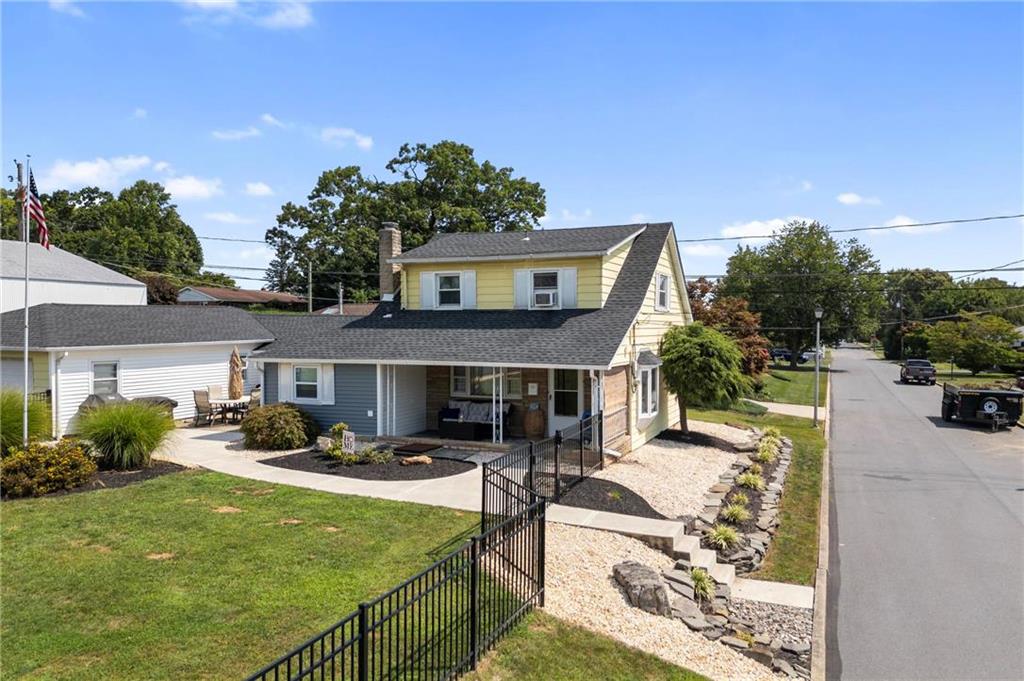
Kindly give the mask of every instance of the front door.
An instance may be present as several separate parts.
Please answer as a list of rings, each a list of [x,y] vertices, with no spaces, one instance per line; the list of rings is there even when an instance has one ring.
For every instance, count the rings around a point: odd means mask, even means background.
[[[582,371],[576,370],[552,369],[549,373],[549,404],[548,435],[552,436],[558,430],[568,427],[579,420],[583,411],[583,382]]]

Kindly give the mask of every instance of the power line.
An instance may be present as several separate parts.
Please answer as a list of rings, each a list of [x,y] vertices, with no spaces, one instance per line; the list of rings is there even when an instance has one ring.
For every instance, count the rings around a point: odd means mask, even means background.
[[[1009,266],[1024,262],[1024,258],[1019,260],[1012,261],[1003,265],[971,272],[954,278],[956,280],[983,273],[987,272],[1000,271],[1008,272],[1009,271],[1020,271],[1024,268],[1013,268]]]
[[[222,237],[210,236],[196,235],[198,239],[218,241],[234,242],[249,243],[253,243],[267,245],[266,240],[260,240],[236,238]]]
[[[740,273],[735,276],[753,279],[766,278],[785,278],[839,276],[890,276],[895,270],[889,271],[867,272],[845,272],[840,275],[835,273],[811,272],[771,272],[752,274]],[[1018,260],[1000,267],[980,270],[972,269],[962,269],[940,270],[929,268],[898,268],[902,270],[926,270],[932,273],[945,274],[970,273],[964,276],[991,271],[1011,272],[1024,271],[1024,267],[1013,268],[1008,266],[1024,261]],[[690,275],[686,278],[691,281],[699,278],[716,279],[727,277],[727,274],[708,274]],[[956,277],[955,280],[964,277]]]
[[[1005,307],[974,311],[961,311],[961,312],[910,320],[903,320],[888,322],[882,322],[879,326],[888,326],[913,322],[920,322],[935,321],[970,315],[976,315],[987,314],[1015,309],[1024,308],[1024,304],[1018,304]]]
[[[975,223],[1018,218],[1023,218],[1024,214],[1011,214],[1009,215],[999,215],[970,218],[949,219],[937,221],[878,226],[872,226],[855,228],[827,229],[830,234],[878,231],[906,228],[936,226],[940,225],[955,224]],[[693,243],[723,241],[735,241],[755,239],[770,239],[778,235],[776,233],[769,234],[736,236],[709,237],[703,238],[677,239],[677,243]]]

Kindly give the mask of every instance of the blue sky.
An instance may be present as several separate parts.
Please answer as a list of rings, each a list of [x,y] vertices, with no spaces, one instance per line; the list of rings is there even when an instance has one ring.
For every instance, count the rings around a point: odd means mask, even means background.
[[[183,215],[199,234],[261,239],[283,201],[302,201],[323,169],[353,163],[378,176],[402,142],[457,140],[475,147],[478,157],[512,167],[548,190],[546,228],[671,219],[681,238],[764,233],[793,215],[819,219],[837,228],[1024,212],[1024,6],[1017,4],[381,4],[299,3],[268,4],[35,2],[2,4],[2,140],[5,163],[28,152],[43,190],[97,184],[113,191],[141,177],[165,181]],[[1014,221],[865,235],[883,266],[988,267],[1024,256],[1024,222]],[[259,245],[204,242],[207,263],[262,267],[268,254]],[[733,243],[686,245],[683,262],[688,274],[721,273]]]

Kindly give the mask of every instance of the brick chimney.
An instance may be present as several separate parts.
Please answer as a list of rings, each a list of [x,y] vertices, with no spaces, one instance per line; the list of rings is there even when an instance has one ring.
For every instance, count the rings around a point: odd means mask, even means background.
[[[401,241],[401,233],[396,222],[385,222],[379,232],[379,265],[380,279],[379,284],[381,301],[392,301],[397,287],[397,278],[400,265],[388,263],[389,259],[399,256],[402,252]]]

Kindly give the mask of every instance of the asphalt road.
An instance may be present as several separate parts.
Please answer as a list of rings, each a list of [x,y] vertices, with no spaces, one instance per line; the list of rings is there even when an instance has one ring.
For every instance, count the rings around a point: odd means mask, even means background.
[[[997,432],[941,422],[941,387],[899,384],[897,367],[864,350],[846,348],[834,352],[831,433],[832,502],[830,522],[827,677],[833,679],[1024,679],[1024,429]]]

